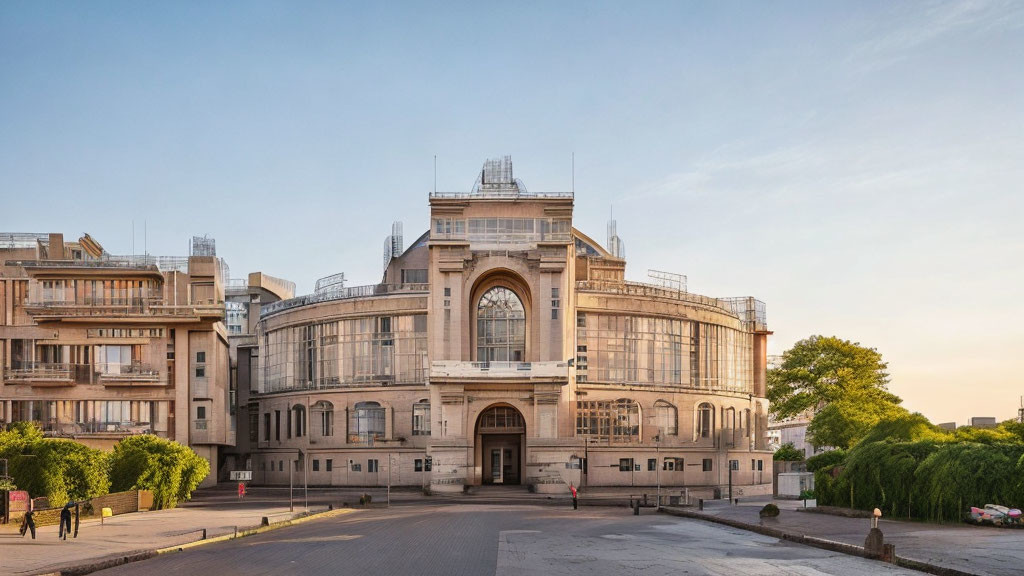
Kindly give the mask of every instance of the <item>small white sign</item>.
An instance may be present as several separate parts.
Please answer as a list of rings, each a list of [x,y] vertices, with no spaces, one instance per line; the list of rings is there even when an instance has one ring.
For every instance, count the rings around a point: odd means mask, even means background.
[[[252,481],[252,471],[247,470],[243,471],[230,471],[230,480],[235,481]]]

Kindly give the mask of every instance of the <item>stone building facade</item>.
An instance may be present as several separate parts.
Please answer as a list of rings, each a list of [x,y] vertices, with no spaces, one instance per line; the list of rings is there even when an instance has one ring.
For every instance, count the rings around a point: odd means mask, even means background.
[[[680,282],[642,283],[625,281],[625,262],[573,226],[573,193],[530,194],[512,174],[510,159],[487,161],[472,192],[430,194],[431,227],[406,250],[392,253],[380,284],[356,287],[328,286],[312,294],[263,306],[256,330],[255,375],[250,403],[253,447],[247,456],[257,483],[284,484],[298,471],[313,485],[423,485],[438,491],[461,491],[467,485],[494,484],[529,485],[538,490],[564,490],[569,481],[579,486],[660,486],[715,490],[732,483],[741,494],[771,493],[772,459],[766,445],[768,407],[765,388],[767,330],[763,304],[752,298],[714,298],[688,293]],[[623,255],[621,239],[614,237],[616,254]]]
[[[62,234],[28,234],[0,233],[0,422],[37,421],[48,435],[71,438],[97,448],[109,449],[120,439],[129,434],[150,433],[190,445],[217,470],[219,449],[234,444],[234,426],[230,417],[228,337],[224,325],[224,263],[216,257],[212,239],[196,237],[189,257],[113,256],[87,233],[76,242],[65,242]]]

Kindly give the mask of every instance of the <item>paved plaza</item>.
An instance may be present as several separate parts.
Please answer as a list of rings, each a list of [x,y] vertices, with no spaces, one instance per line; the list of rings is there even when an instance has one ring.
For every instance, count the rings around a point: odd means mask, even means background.
[[[627,509],[598,507],[575,510],[548,506],[452,505],[440,507],[411,506],[361,511],[233,541],[213,544],[99,572],[105,576],[159,573],[243,575],[320,574],[479,576],[558,575],[711,575],[776,574],[815,575],[918,574],[868,560],[789,543],[722,526],[648,512],[634,517]]]

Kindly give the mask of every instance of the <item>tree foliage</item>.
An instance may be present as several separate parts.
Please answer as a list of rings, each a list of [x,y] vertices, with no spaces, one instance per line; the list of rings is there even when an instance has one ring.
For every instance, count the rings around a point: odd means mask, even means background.
[[[900,405],[901,399],[887,390],[889,380],[887,365],[878,351],[835,337],[812,336],[797,343],[784,354],[780,365],[770,370],[767,375],[768,391],[772,414],[779,419],[791,418],[808,412],[816,412],[808,431],[809,441],[816,446],[852,447],[880,420],[899,418],[907,413]]]
[[[20,422],[11,425],[10,429],[0,433],[0,458],[7,458],[9,463],[9,474],[14,478],[14,483],[33,497],[46,496],[51,505],[61,506],[71,500],[82,500],[106,494],[109,488],[107,454],[67,439],[45,438],[36,424]]]
[[[152,491],[156,508],[174,508],[179,501],[187,500],[210,471],[210,464],[187,446],[151,435],[139,435],[125,438],[115,446],[111,459],[111,480],[114,491],[141,489]]]
[[[804,451],[796,449],[792,443],[785,443],[776,450],[773,457],[773,460],[778,461],[801,461],[805,459]]]

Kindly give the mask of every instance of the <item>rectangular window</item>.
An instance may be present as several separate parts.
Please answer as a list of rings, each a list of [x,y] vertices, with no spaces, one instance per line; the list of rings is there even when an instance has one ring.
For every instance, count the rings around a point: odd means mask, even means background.
[[[760,460],[757,461],[757,470],[759,471],[763,471],[763,460],[758,459]]]
[[[271,429],[270,422],[270,412],[264,414],[264,440],[269,442],[270,438],[270,433]]]
[[[729,469],[738,471],[740,467],[739,466],[739,461],[737,460],[729,460]]]
[[[560,298],[559,297],[559,288],[555,287],[554,286],[551,290],[551,298],[556,299]]]
[[[283,472],[283,460],[279,460],[278,463],[278,470]]]
[[[275,440],[280,442],[281,415],[280,410],[275,410]]]
[[[751,471],[756,470],[756,461],[755,459],[751,459]]]
[[[195,377],[198,378],[205,378],[205,366],[196,366],[195,371]]]
[[[253,412],[249,414],[249,438],[250,442],[257,442],[259,437],[258,435],[259,413]]]
[[[706,458],[702,460],[702,469],[704,472],[708,472],[712,471],[713,463],[712,459]]]
[[[451,291],[450,287],[446,287],[445,289],[444,287],[444,297],[449,298],[451,295]]]
[[[354,472],[360,472],[362,471],[361,464],[352,462],[351,466],[351,470]]]
[[[375,473],[379,471],[379,463],[377,459],[368,459],[367,464],[367,472]]]
[[[333,460],[331,459],[326,459],[326,471],[330,473],[333,469]]]
[[[657,469],[657,460],[655,459],[648,459],[648,471],[656,471]]]
[[[633,467],[633,458],[620,458],[619,467],[620,472],[631,471]]]
[[[275,471],[275,462],[271,460],[270,465],[271,463],[270,468],[271,471]]]
[[[415,459],[414,462],[414,471],[417,472],[422,472],[423,470],[423,463],[422,459]]]
[[[196,363],[204,363],[206,362],[206,358],[205,351],[199,351],[197,352],[196,353]]]
[[[559,316],[558,311],[559,313],[559,308],[552,308],[551,313],[551,319],[553,320],[557,320]]]
[[[206,418],[206,409],[204,406],[200,406],[196,408],[197,419],[200,420],[205,420]]]
[[[320,466],[319,465],[320,463],[318,459],[314,459],[313,462],[312,467],[312,471],[316,472],[319,471]]]

